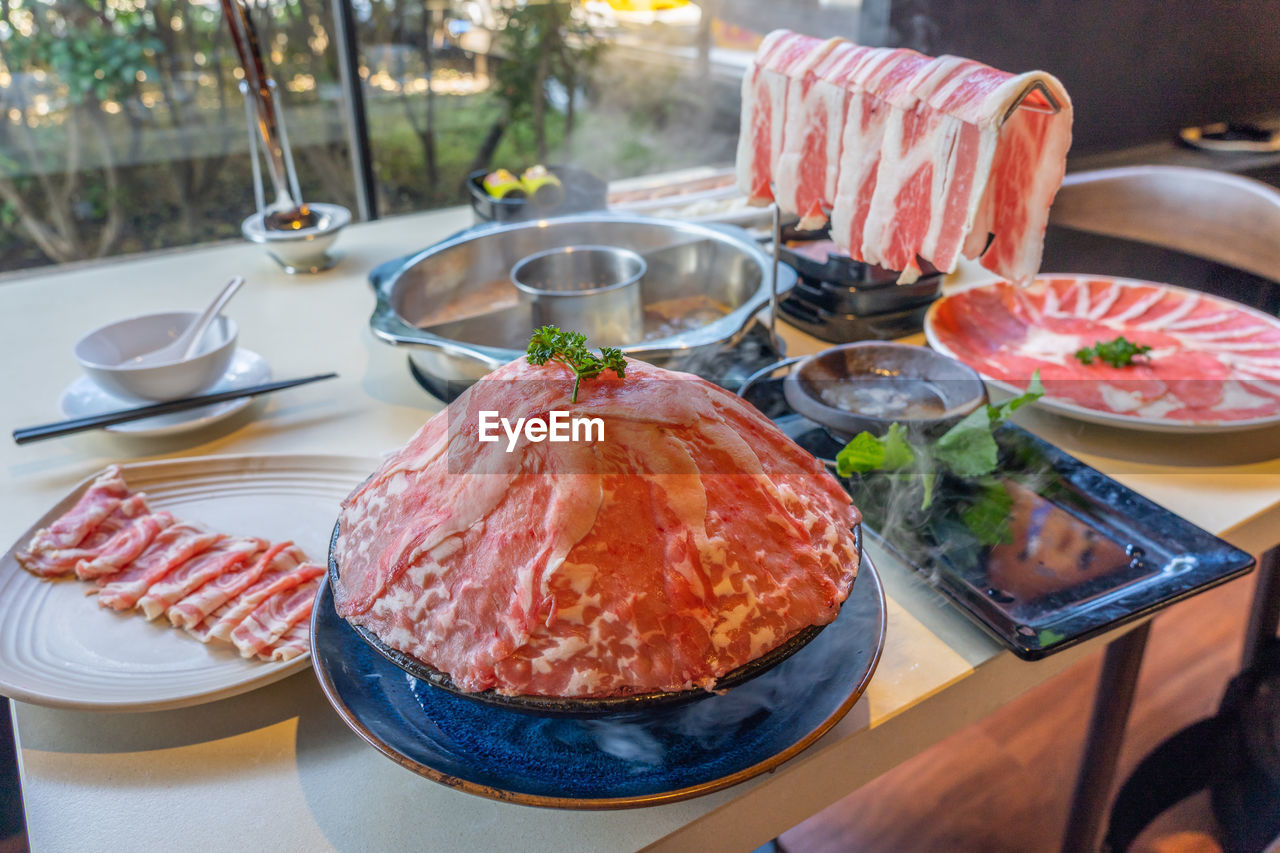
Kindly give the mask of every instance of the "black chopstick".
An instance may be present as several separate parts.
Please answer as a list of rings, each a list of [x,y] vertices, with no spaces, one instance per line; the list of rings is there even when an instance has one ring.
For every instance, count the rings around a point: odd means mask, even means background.
[[[201,407],[207,405],[259,395],[337,377],[336,373],[331,372],[290,380],[285,380],[221,392],[162,402],[136,408],[105,413],[14,430],[12,436],[18,445],[117,424]]]

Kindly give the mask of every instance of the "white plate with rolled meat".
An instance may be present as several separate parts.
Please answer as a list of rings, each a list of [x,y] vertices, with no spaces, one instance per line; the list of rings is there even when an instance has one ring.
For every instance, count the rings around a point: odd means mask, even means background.
[[[337,566],[334,593],[338,613],[385,644],[447,674],[462,692],[591,700],[647,693],[715,690],[719,678],[771,652],[805,629],[833,621],[852,586],[860,558],[854,529],[860,516],[840,484],[751,405],[700,378],[628,360],[624,379],[608,374],[583,382],[576,404],[570,402],[571,373],[559,364],[533,367],[520,358],[482,380],[428,423],[344,502],[333,557]],[[511,419],[562,410],[604,421],[604,440],[553,445],[522,440],[514,450],[476,441],[479,413],[489,409]]]
[[[37,704],[86,710],[142,711],[181,707],[224,698],[267,684],[310,666],[308,615],[324,569],[307,557],[323,558],[334,511],[343,496],[367,474],[370,459],[309,455],[203,457],[113,466],[81,483],[32,525],[0,559],[0,694]]]

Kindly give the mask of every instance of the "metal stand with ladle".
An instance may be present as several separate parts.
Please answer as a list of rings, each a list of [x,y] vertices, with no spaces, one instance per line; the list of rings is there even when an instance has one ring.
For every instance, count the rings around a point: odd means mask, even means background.
[[[245,77],[239,85],[245,104],[257,212],[242,222],[241,230],[246,239],[266,246],[268,253],[287,273],[318,272],[331,268],[338,260],[327,251],[351,218],[350,211],[341,205],[303,202],[275,82],[266,71],[255,29],[243,0],[222,0],[222,6]],[[261,145],[276,198],[268,205],[259,158]]]

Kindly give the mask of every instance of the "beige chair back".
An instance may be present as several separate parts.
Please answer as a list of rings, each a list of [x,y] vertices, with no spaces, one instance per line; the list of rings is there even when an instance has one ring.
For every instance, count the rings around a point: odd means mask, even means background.
[[[1051,224],[1155,245],[1202,257],[1280,282],[1280,192],[1262,182],[1232,174],[1190,167],[1152,165],[1127,167],[1072,173],[1066,177],[1051,209]]]

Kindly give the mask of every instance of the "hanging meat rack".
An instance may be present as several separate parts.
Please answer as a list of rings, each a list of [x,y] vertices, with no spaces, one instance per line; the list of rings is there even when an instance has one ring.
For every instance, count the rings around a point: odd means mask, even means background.
[[[781,210],[777,202],[773,201],[768,206],[771,221],[773,274],[769,305],[768,335],[775,348],[781,351],[780,341],[776,329],[778,306],[780,271],[781,262],[780,253],[782,243]],[[1060,113],[1062,106],[1042,80],[1034,80],[1023,89],[1006,110],[1000,121],[1001,126],[1007,122],[1019,108],[1032,112],[1051,115]],[[1031,96],[1037,93],[1044,99],[1044,105],[1028,100]]]

